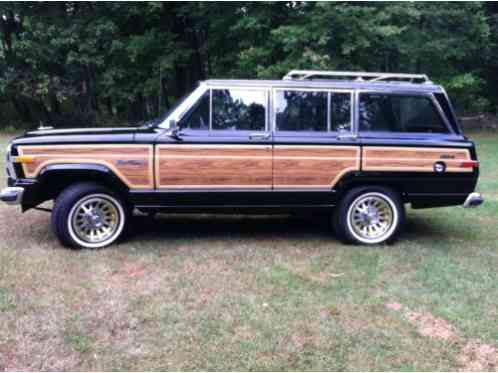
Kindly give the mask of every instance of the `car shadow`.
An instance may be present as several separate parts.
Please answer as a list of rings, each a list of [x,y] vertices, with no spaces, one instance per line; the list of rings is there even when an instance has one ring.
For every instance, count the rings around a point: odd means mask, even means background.
[[[168,239],[168,238],[183,239],[201,238],[205,237],[216,238],[238,237],[263,239],[276,236],[289,237],[297,239],[305,237],[330,238],[335,239],[327,216],[319,215],[226,215],[204,214],[160,214],[153,218],[142,216],[134,216],[132,222],[132,238],[146,240],[155,240],[159,238]]]
[[[199,239],[206,238],[215,239],[236,238],[269,239],[278,237],[296,240],[306,239],[311,240],[329,239],[333,241],[339,241],[331,227],[329,216],[321,214],[297,215],[228,215],[206,214],[159,214],[154,218],[143,216],[134,216],[132,222],[132,231],[131,238],[147,241],[154,241],[160,239]],[[436,230],[430,220],[419,217],[408,217],[398,242],[424,237],[440,236],[440,231]]]

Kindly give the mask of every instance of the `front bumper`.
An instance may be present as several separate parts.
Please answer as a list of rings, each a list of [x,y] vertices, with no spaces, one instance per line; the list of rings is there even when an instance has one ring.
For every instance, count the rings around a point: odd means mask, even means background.
[[[20,187],[8,187],[3,189],[0,193],[0,201],[10,205],[21,205],[23,200],[24,190],[24,188]]]
[[[481,194],[480,193],[472,192],[474,193],[470,193],[466,199],[463,205],[464,208],[471,208],[480,206],[484,201],[484,200]]]

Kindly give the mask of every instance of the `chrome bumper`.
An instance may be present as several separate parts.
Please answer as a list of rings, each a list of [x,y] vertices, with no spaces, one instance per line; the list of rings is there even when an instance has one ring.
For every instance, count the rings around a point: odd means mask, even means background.
[[[22,199],[24,191],[24,188],[20,187],[8,187],[3,189],[0,193],[0,200],[5,203],[11,205],[18,205],[22,203]]]
[[[481,194],[479,193],[474,192],[474,193],[469,194],[463,205],[464,208],[470,208],[477,207],[483,203],[484,201]]]

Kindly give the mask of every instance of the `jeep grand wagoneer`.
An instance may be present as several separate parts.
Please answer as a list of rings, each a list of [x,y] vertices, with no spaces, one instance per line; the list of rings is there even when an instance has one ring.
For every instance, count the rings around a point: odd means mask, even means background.
[[[125,230],[133,210],[152,213],[160,211],[169,212],[281,213],[308,210],[329,212],[335,233],[341,239],[352,243],[375,244],[392,241],[400,230],[405,216],[404,205],[409,203],[414,208],[460,205],[467,207],[479,205],[483,200],[474,190],[478,177],[478,163],[474,144],[463,135],[444,89],[430,82],[425,75],[310,71],[292,71],[282,80],[210,80],[201,82],[195,90],[161,119],[139,128],[68,130],[38,130],[13,140],[7,150],[8,187],[1,192],[1,200],[10,204],[20,204],[24,212],[48,200],[55,200],[52,216],[53,231],[63,244],[70,247],[99,248],[115,242]]]

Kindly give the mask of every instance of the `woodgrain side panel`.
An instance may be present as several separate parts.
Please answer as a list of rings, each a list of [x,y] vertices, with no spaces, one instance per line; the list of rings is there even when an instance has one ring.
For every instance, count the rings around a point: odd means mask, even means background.
[[[134,189],[147,188],[154,188],[153,169],[153,145],[56,145],[54,146],[20,146],[19,151],[20,155],[34,156],[33,162],[23,164],[24,174],[29,178],[35,178],[44,167],[51,164],[64,163],[88,163],[104,165],[108,167],[129,187]]]
[[[310,188],[331,189],[346,172],[360,170],[360,147],[354,146],[293,146],[276,145],[274,148],[274,189],[281,189],[290,188],[303,189]]]
[[[272,154],[270,145],[159,145],[156,149],[156,164],[157,188],[253,188],[271,189],[272,183]]]
[[[469,149],[436,148],[372,147],[364,147],[362,170],[367,171],[397,171],[434,172],[434,163],[443,161],[447,167],[445,172],[472,172],[473,168],[461,168],[461,162],[471,160]]]

